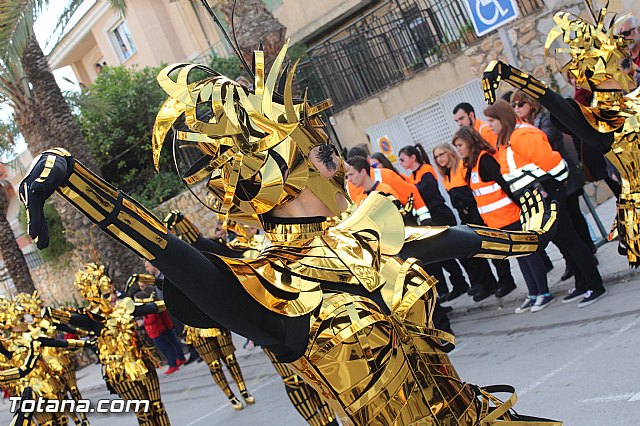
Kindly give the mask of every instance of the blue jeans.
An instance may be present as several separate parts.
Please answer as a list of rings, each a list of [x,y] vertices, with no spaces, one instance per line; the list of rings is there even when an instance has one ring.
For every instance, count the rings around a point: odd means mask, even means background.
[[[177,367],[176,360],[185,360],[183,352],[182,345],[177,338],[175,334],[172,330],[167,330],[157,337],[152,339],[157,348],[162,352],[171,367]]]

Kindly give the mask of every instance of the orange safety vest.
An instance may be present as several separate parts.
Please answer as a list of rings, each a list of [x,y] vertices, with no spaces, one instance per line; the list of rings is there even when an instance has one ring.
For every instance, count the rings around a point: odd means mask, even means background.
[[[397,193],[391,186],[381,182],[377,181],[377,185],[375,191],[391,195],[397,199],[400,199]],[[358,207],[365,199],[369,195],[364,192],[364,188],[360,187],[363,191],[358,197],[358,198],[353,200]]]
[[[399,175],[390,169],[382,168],[372,168],[370,170],[370,176],[377,181],[389,185],[395,192],[399,201],[404,205],[408,202],[410,197],[413,197],[414,214],[418,219],[420,223],[430,219],[431,215],[417,188],[413,185],[409,183]],[[351,198],[354,202],[359,199],[364,192],[363,187],[356,187],[349,181],[346,187]]]
[[[488,227],[497,228],[502,228],[520,220],[520,209],[507,195],[496,181],[483,182],[480,176],[479,168],[480,158],[484,155],[492,155],[483,150],[480,155],[477,162],[471,170],[469,186],[474,196],[480,215]]]
[[[474,123],[473,127],[483,138],[487,142],[494,148],[498,148],[497,147],[498,134],[497,136],[490,127],[487,122],[479,119],[476,119]]]
[[[513,193],[519,192],[547,174],[561,182],[568,178],[568,166],[557,151],[553,151],[545,133],[532,125],[524,123],[519,123],[511,136],[509,146],[499,146],[497,158],[500,165],[502,175]]]
[[[415,185],[421,181],[423,176],[427,173],[431,173],[437,181],[439,177],[435,171],[435,169],[430,164],[424,163],[415,171],[415,176],[413,172],[408,176],[405,176],[405,180],[413,185]]]
[[[468,186],[465,178],[467,170],[462,160],[460,160],[455,171],[454,172],[452,168],[450,171],[449,176],[445,175],[443,177],[443,182],[445,189],[449,192],[454,188]]]

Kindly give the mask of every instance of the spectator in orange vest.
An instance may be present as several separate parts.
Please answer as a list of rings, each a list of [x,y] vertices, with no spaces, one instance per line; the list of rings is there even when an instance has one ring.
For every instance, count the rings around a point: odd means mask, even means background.
[[[454,147],[450,144],[440,144],[433,149],[433,156],[437,169],[450,196],[452,204],[458,212],[462,224],[468,224],[485,225],[481,218],[473,195],[465,179],[466,169],[460,157]],[[471,286],[469,294],[473,296],[474,301],[479,302],[494,294],[498,286],[498,283],[492,272],[491,268],[487,259],[479,258],[459,259],[467,272]],[[506,269],[509,269],[508,260]]]
[[[456,105],[453,111],[453,118],[460,127],[467,126],[471,126],[492,146],[496,149],[497,140],[497,136],[486,122],[477,118],[473,106],[468,103],[464,102]]]
[[[412,173],[404,178],[410,183],[415,185],[431,214],[431,224],[438,226],[455,226],[457,222],[453,213],[449,207],[445,205],[445,201],[438,187],[438,178],[434,169],[430,164],[428,156],[420,144],[406,146],[399,150],[399,158],[401,165]],[[455,259],[445,261],[435,264],[428,271],[438,279],[438,293],[446,300],[452,300],[467,292],[469,287],[459,265]],[[450,294],[442,271],[442,266],[448,271],[453,288]]]
[[[356,199],[352,199],[356,205],[360,205],[362,202],[371,192],[375,191],[394,196],[397,200],[399,197],[392,187],[384,183],[374,180],[370,175],[371,167],[366,158],[360,157],[353,157],[348,160],[349,168],[346,174],[348,181],[357,188],[362,189],[362,193]]]
[[[410,225],[425,224],[432,218],[429,211],[417,188],[413,185],[407,182],[397,171],[386,168],[377,168],[371,167],[370,172],[370,176],[376,181],[387,184],[396,192],[398,199],[402,205],[406,205],[412,198],[413,206],[413,215],[405,214],[405,224]],[[367,159],[371,165],[371,158],[365,149],[357,146],[349,150],[349,158],[359,156]],[[349,180],[347,183],[347,189],[352,200],[361,198],[362,188],[355,187]]]
[[[494,157],[495,151],[473,128],[466,126],[458,130],[453,138],[453,143],[461,156],[467,169],[465,178],[469,185],[476,200],[478,210],[487,226],[508,230],[521,230],[520,215],[520,207],[509,197],[513,196],[509,187],[500,173],[500,166]],[[543,309],[554,300],[548,288],[547,278],[543,260],[538,252],[527,256],[517,258],[520,267],[528,289],[528,295],[525,300],[514,312],[521,313],[528,311],[535,312]]]
[[[516,114],[507,102],[499,101],[484,110],[489,124],[498,136],[498,159],[501,174],[512,192],[516,193],[532,186],[541,186],[548,199],[558,202],[557,215],[558,228],[553,240],[569,263],[575,275],[575,288],[563,298],[563,302],[580,301],[577,307],[585,307],[595,302],[606,293],[602,280],[591,251],[575,232],[567,208],[563,181],[568,177],[568,170],[559,153],[552,149],[544,132],[526,123],[518,124]]]

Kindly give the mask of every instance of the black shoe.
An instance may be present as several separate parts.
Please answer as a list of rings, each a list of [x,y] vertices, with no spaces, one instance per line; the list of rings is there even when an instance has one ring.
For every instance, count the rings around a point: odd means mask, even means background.
[[[562,299],[562,303],[568,303],[580,300],[586,296],[586,291],[582,290],[572,289],[570,289],[567,295]]]
[[[200,356],[196,354],[192,354],[186,362],[185,365],[188,365],[196,361],[196,360],[200,361],[201,359],[201,357]]]
[[[511,292],[516,289],[516,288],[515,284],[510,286],[500,287],[496,290],[495,295],[497,298],[501,298],[507,295]]]
[[[451,301],[466,293],[467,292],[469,288],[467,287],[462,287],[458,286],[460,287],[454,287],[454,288],[449,294],[446,299],[447,301]]]
[[[467,295],[472,296],[480,292],[481,291],[478,287],[472,286],[468,289],[467,294]]]
[[[473,301],[475,302],[479,302],[489,297],[495,293],[496,292],[488,289],[486,290],[481,290],[477,292],[477,293],[473,295]]]
[[[578,307],[580,308],[588,306],[594,303],[601,298],[606,295],[606,289],[602,288],[595,291],[589,290],[585,293],[585,297],[578,303]]]
[[[453,311],[453,308],[450,306],[441,306],[441,312],[447,314],[445,313],[449,313]]]
[[[561,281],[565,281],[569,279],[574,276],[574,274],[570,267],[567,264],[565,271],[561,277],[560,279]]]

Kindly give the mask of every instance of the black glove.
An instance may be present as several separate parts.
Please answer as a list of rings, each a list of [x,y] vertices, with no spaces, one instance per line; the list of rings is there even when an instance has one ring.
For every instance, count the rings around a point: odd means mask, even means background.
[[[46,150],[35,162],[29,173],[20,184],[19,191],[21,200],[25,206],[27,214],[28,233],[40,249],[46,248],[49,243],[49,235],[48,228],[44,214],[44,203],[56,189],[65,184],[73,169],[73,157],[59,155]]]

